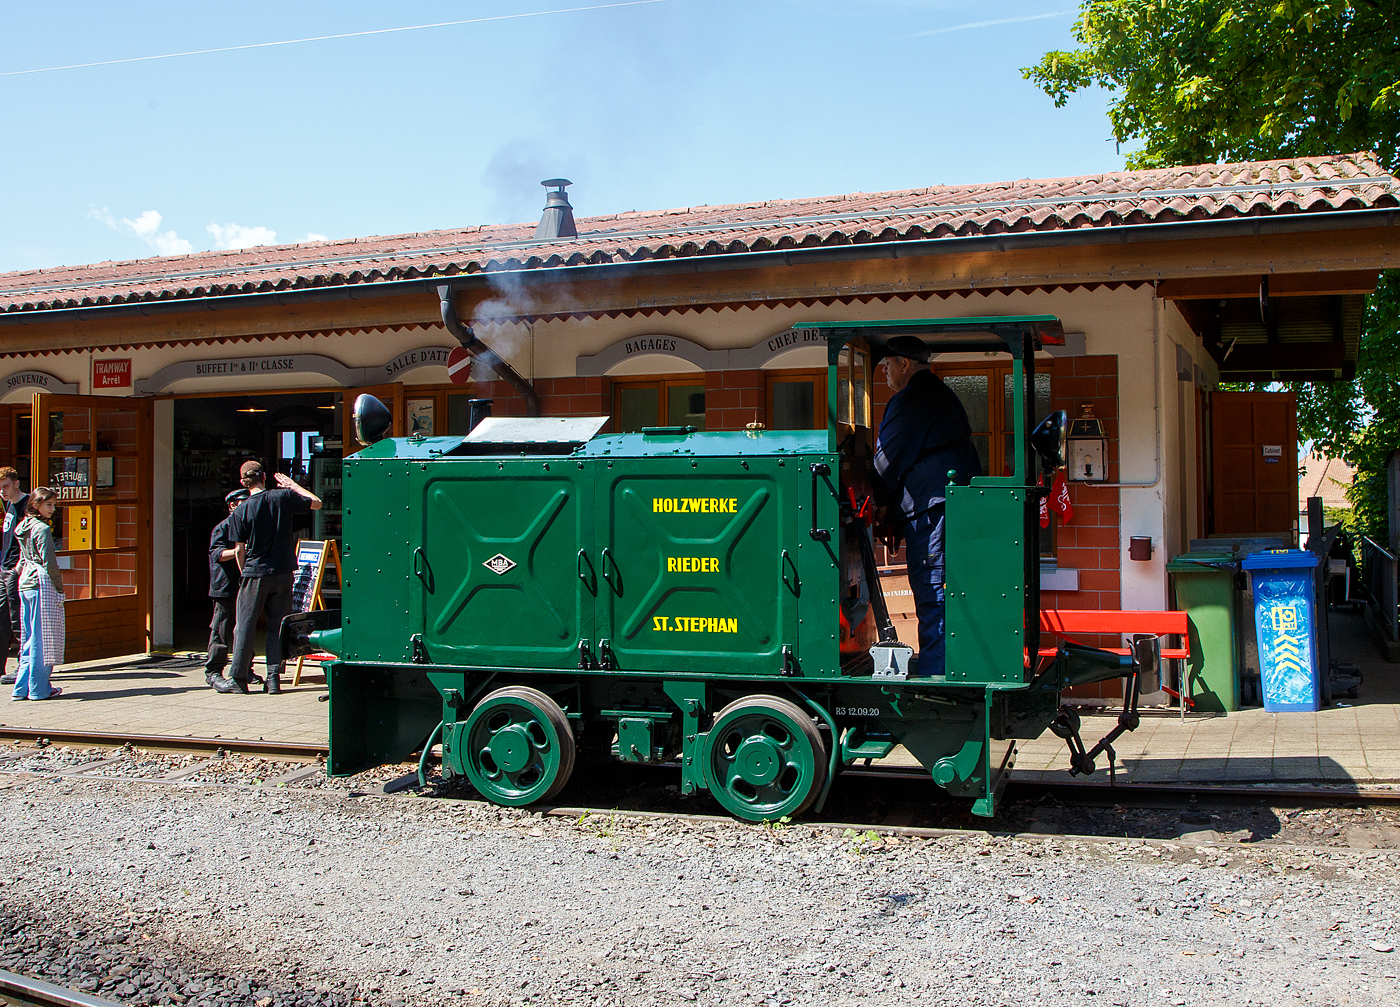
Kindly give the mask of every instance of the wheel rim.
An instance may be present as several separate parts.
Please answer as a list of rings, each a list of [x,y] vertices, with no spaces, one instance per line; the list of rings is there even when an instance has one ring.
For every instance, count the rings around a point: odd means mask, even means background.
[[[723,710],[709,733],[707,761],[713,795],[731,814],[753,821],[774,819],[800,812],[814,799],[819,782],[826,774],[821,738],[801,711],[776,697],[767,700],[755,699],[739,701]]]
[[[566,783],[573,764],[573,739],[562,713],[549,697],[530,689],[509,689],[490,695],[476,707],[459,730],[459,744],[454,746],[463,772],[482,796],[497,804],[521,806],[551,797]]]

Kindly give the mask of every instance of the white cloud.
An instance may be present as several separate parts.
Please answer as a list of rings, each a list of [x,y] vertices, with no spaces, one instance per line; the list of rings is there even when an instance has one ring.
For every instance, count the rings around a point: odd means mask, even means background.
[[[92,208],[89,213],[89,218],[97,220],[116,230],[126,230],[160,255],[180,255],[192,253],[193,249],[191,242],[179,237],[174,230],[160,231],[162,216],[157,210],[146,210],[135,219],[125,218],[118,220],[105,207],[101,209]]]
[[[276,243],[276,232],[263,226],[249,227],[233,223],[222,226],[210,223],[206,229],[214,240],[214,247],[218,249],[239,249]]]
[[[107,207],[92,207],[88,214],[89,218],[100,222],[112,229],[129,233],[160,255],[176,255],[189,254],[195,250],[192,243],[180,237],[172,230],[161,230],[162,216],[157,210],[147,210],[135,218],[116,218]],[[276,244],[277,232],[264,226],[246,226],[235,223],[223,225],[212,223],[205,226],[215,249],[229,250]],[[297,243],[330,241],[328,236],[314,232],[309,232]]]

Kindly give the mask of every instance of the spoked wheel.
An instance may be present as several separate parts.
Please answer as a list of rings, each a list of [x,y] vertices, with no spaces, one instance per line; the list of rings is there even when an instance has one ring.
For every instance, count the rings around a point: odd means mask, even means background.
[[[707,737],[705,765],[711,793],[730,814],[753,822],[795,815],[808,807],[819,793],[827,777],[827,752],[812,718],[793,702],[773,696],[761,695],[739,699],[720,710]]]
[[[552,798],[567,784],[575,764],[575,741],[566,716],[558,704],[544,693],[530,687],[512,686],[493,691],[480,701],[456,732],[453,760],[481,795],[497,805],[522,806]]]

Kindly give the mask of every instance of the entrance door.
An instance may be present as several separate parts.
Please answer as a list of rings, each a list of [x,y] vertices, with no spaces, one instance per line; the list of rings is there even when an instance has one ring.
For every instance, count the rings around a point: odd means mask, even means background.
[[[400,383],[346,389],[343,394],[343,436],[344,444],[342,453],[345,458],[364,447],[355,438],[353,410],[356,399],[362,394],[369,394],[379,399],[390,411],[393,418],[390,436],[397,437],[405,436],[403,417],[403,387]]]
[[[1291,544],[1298,512],[1298,486],[1296,401],[1293,393],[1247,392],[1215,392],[1211,396],[1214,533],[1222,536],[1280,535]]]
[[[35,393],[32,410],[31,487],[47,485],[57,492],[60,504],[53,523],[60,565],[63,569],[67,640],[65,663],[144,652],[151,647],[150,573],[151,483],[151,413],[149,400]]]

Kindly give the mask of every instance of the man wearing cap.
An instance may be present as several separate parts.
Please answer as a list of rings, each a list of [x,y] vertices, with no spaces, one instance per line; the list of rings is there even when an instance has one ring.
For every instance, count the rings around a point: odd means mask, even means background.
[[[251,670],[255,634],[260,613],[266,612],[267,635],[266,640],[267,678],[263,689],[270,694],[280,694],[281,658],[279,632],[283,618],[290,612],[296,563],[293,521],[298,514],[306,514],[323,506],[320,498],[281,472],[274,475],[278,489],[266,488],[266,474],[259,461],[245,461],[240,471],[240,480],[251,496],[237,507],[229,518],[229,528],[242,578],[237,597],[235,636],[229,679],[220,678],[211,682],[216,691],[246,693]]]
[[[241,578],[236,559],[237,553],[228,524],[237,506],[251,496],[246,488],[239,488],[228,493],[225,498],[228,514],[211,532],[209,547],[209,596],[214,604],[206,663],[206,682],[213,688],[216,679],[222,679],[224,669],[228,661],[234,626],[235,602]]]
[[[954,392],[928,368],[929,350],[916,336],[898,336],[889,340],[889,355],[883,359],[888,387],[894,392],[885,409],[876,441],[874,488],[880,519],[897,530],[905,542],[908,575],[919,625],[919,675],[944,675],[944,514],[945,492],[951,470],[955,482],[962,484],[981,473],[980,459],[972,441],[968,414]]]

